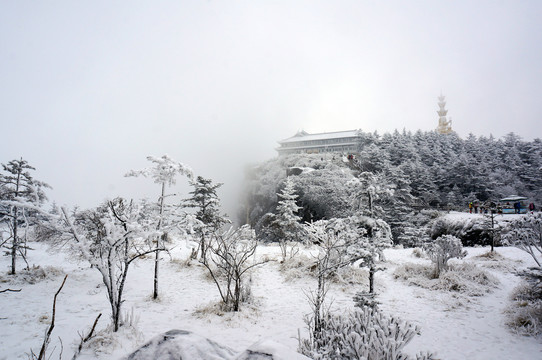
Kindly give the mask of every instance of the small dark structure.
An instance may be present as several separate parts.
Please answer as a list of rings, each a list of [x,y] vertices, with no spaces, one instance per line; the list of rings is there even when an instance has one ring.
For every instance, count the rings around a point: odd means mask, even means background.
[[[521,196],[515,195],[511,195],[505,198],[500,199],[502,206],[502,213],[505,214],[516,214],[514,213],[526,214],[528,210],[527,202],[525,202],[528,198]]]

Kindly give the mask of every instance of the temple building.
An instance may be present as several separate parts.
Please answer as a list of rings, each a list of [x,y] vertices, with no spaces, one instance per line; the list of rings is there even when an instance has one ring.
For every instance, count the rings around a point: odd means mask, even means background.
[[[360,130],[351,130],[335,132],[310,134],[304,131],[300,131],[292,137],[279,141],[280,147],[276,149],[280,155],[286,154],[303,153],[317,153],[336,152],[347,153],[358,152],[361,138],[360,134]]]
[[[447,119],[447,110],[445,108],[446,103],[445,98],[446,97],[441,94],[438,98],[439,102],[438,103],[439,109],[437,112],[439,116],[438,126],[437,127],[436,131],[441,134],[449,134],[453,131],[451,126],[452,122],[451,118]]]

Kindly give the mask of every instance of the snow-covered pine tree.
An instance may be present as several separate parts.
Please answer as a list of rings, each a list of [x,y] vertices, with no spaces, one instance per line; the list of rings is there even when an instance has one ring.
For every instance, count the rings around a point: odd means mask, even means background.
[[[357,176],[350,181],[349,184],[352,188],[351,203],[352,212],[359,212],[370,217],[377,218],[381,218],[385,212],[379,200],[384,196],[393,196],[394,192],[394,186],[386,181],[385,175],[382,173],[377,174],[368,172],[360,172]]]
[[[281,249],[282,261],[285,261],[287,256],[287,243],[290,241],[298,241],[300,233],[302,232],[302,227],[300,223],[301,217],[297,213],[302,207],[298,206],[296,202],[298,196],[295,192],[295,185],[291,177],[287,177],[284,188],[276,195],[281,199],[278,203],[275,216],[272,225],[276,226],[279,232],[279,245]]]
[[[163,229],[166,214],[164,212],[166,207],[165,202],[165,198],[170,195],[165,194],[166,185],[171,186],[175,184],[177,175],[184,175],[191,179],[193,178],[193,172],[189,167],[172,159],[168,155],[164,155],[159,158],[152,156],[146,158],[155,166],[141,170],[132,170],[125,174],[126,177],[136,176],[153,177],[154,182],[161,185],[161,194],[157,201],[159,212],[156,219],[156,244],[155,261],[154,274],[153,297],[155,300],[158,296],[159,257],[159,249],[163,248],[162,240],[168,235]]]
[[[377,263],[384,260],[383,250],[392,246],[391,233],[389,225],[383,219],[376,219],[362,215],[355,215],[350,217],[341,219],[331,219],[329,227],[343,239],[347,245],[345,249],[348,261],[352,263],[359,261],[359,266],[369,268],[369,293],[374,294],[374,275],[378,270]]]
[[[2,164],[3,173],[0,173],[0,223],[6,223],[9,230],[9,238],[1,240],[4,247],[10,241],[11,265],[10,274],[16,274],[16,264],[17,256],[22,256],[25,260],[25,247],[23,243],[26,242],[27,231],[30,226],[39,219],[39,208],[43,203],[47,199],[43,190],[45,188],[51,188],[48,184],[34,179],[29,171],[36,169],[29,165],[27,161],[22,159],[17,160],[13,160],[6,164]]]
[[[381,215],[383,220],[387,222],[391,228],[393,240],[397,243],[402,244],[401,240],[405,240],[404,235],[407,228],[415,226],[412,224],[413,216],[413,208],[421,202],[412,195],[412,190],[410,186],[410,180],[405,174],[402,167],[388,169],[383,177],[386,179],[388,191],[383,193],[380,200],[384,213]],[[415,165],[411,163],[407,163],[405,164]]]
[[[382,270],[377,267],[377,261],[385,261],[383,250],[392,246],[392,239],[391,230],[388,224],[383,219],[362,218],[360,220],[368,230],[367,233],[367,240],[362,244],[358,244],[363,248],[362,252],[368,252],[368,256],[363,257],[360,266],[364,266],[369,268],[369,293],[374,294],[374,276],[377,271]]]
[[[190,183],[194,190],[188,193],[193,197],[183,200],[183,207],[193,208],[196,209],[195,218],[201,222],[201,226],[197,226],[195,230],[200,239],[199,246],[201,260],[206,263],[206,255],[208,243],[208,238],[210,234],[219,231],[223,225],[230,222],[226,216],[220,214],[220,200],[216,191],[224,184],[220,183],[213,184],[212,179],[206,179],[199,175],[196,180],[192,180]]]
[[[369,292],[372,294],[374,290],[374,274],[378,270],[375,265],[377,260],[384,260],[383,249],[392,245],[392,234],[391,229],[388,223],[382,219],[385,213],[380,200],[384,197],[392,198],[395,191],[395,186],[387,182],[384,173],[376,174],[368,172],[360,172],[357,177],[351,180],[352,185],[354,190],[351,199],[351,205],[352,213],[357,213],[360,215],[354,215],[349,217],[346,222],[351,229],[364,229],[365,235],[360,237],[358,242],[349,251],[362,260],[360,266],[369,268]],[[404,193],[400,192],[402,198]]]

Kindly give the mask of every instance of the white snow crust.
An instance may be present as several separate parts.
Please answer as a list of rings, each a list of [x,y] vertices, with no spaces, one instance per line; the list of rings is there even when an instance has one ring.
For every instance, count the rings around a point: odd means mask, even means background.
[[[231,349],[238,354],[257,343],[263,348],[296,350],[298,332],[303,337],[308,336],[303,317],[310,312],[305,293],[316,286],[315,279],[307,275],[287,281],[279,269],[279,262],[270,262],[257,268],[252,275],[253,304],[246,304],[239,313],[221,313],[215,305],[219,300],[218,292],[202,267],[197,264],[186,266],[183,261],[188,257],[189,245],[182,241],[170,258],[165,254],[161,274],[160,300],[152,301],[152,258],[143,259],[134,263],[127,280],[123,308],[123,312],[129,313],[134,327],[125,326],[112,336],[105,332],[110,323],[110,310],[99,272],[57,250],[51,252],[46,244],[32,243],[28,258],[31,264],[40,265],[42,275],[29,284],[27,280],[30,275],[21,274],[14,278],[7,275],[9,257],[0,257],[0,288],[22,289],[20,292],[0,293],[0,359],[26,359],[30,349],[38,352],[50,321],[53,297],[61,282],[65,272],[69,278],[58,298],[56,319],[49,349],[53,359],[58,357],[62,344],[63,358],[71,358],[80,340],[79,333],[87,333],[98,313],[103,313],[97,327],[97,335],[89,347],[85,347],[79,359],[119,359],[125,357],[158,335],[172,329],[182,329],[199,334]],[[412,356],[421,351],[432,351],[441,359],[542,359],[542,342],[538,339],[516,335],[507,328],[504,311],[509,305],[509,294],[521,281],[512,271],[535,265],[529,255],[516,248],[500,247],[495,250],[503,257],[502,264],[495,266],[491,261],[477,256],[488,251],[488,248],[466,248],[468,256],[459,262],[469,262],[483,268],[499,280],[500,284],[492,293],[466,299],[451,292],[423,289],[394,278],[392,274],[395,268],[405,263],[431,264],[429,260],[412,256],[412,249],[386,249],[385,254],[388,261],[381,265],[386,268],[375,275],[377,298],[383,311],[409,321],[421,327],[421,334],[405,347],[405,353]],[[368,285],[332,284],[328,297],[333,299],[331,309],[337,311],[354,308],[352,298],[356,292],[367,289]],[[257,255],[280,259],[279,246],[270,245],[258,248]]]

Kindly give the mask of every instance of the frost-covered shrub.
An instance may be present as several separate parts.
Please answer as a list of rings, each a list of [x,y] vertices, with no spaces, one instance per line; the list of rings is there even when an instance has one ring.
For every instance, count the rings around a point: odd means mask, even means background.
[[[299,339],[299,352],[315,360],[324,359],[337,359],[405,360],[410,357],[402,353],[403,347],[420,331],[417,326],[392,316],[387,316],[378,309],[365,306],[343,314],[331,314],[324,317],[321,332],[313,333],[309,339]],[[416,358],[421,359],[431,359],[432,355],[426,354]]]
[[[353,299],[356,307],[362,308],[367,307],[369,307],[374,308],[378,306],[379,302],[375,299],[375,293],[360,292],[356,293]]]
[[[481,266],[488,269],[492,269],[507,272],[512,272],[523,262],[520,260],[513,260],[504,256],[500,254],[496,251],[488,251],[484,253],[476,256],[475,255],[476,262]]]
[[[411,263],[405,263],[405,264],[398,266],[393,273],[394,278],[397,279],[403,280],[410,284],[417,285],[423,287],[427,287],[420,284],[420,281],[424,281],[434,279],[434,271],[432,267],[428,265]]]
[[[463,264],[452,267],[444,273],[442,273],[438,280],[432,287],[433,290],[456,291],[471,296],[482,296],[492,291],[492,289],[498,285],[499,281],[493,276],[482,269],[470,264]]]
[[[515,332],[520,335],[527,336],[538,336],[542,334],[542,299],[532,303],[524,301],[514,301],[513,305],[508,308],[506,312],[508,317],[507,325]]]
[[[7,276],[3,274],[0,274],[0,283],[8,282],[12,284],[35,284],[42,281],[51,279],[55,279],[65,274],[64,273],[63,270],[59,268],[51,266],[39,266],[33,265],[32,267],[23,269],[18,271],[16,275]]]
[[[118,331],[114,332],[113,325],[111,325],[95,332],[93,337],[88,340],[85,344],[85,352],[96,358],[102,357],[103,358],[111,358],[111,354],[123,346],[127,341],[131,341],[135,343],[141,343],[145,338],[145,334],[137,326],[133,326],[129,324],[126,324],[120,327]]]
[[[408,263],[397,268],[393,274],[394,278],[402,280],[409,284],[418,286],[426,289],[439,291],[456,292],[468,296],[482,296],[492,291],[499,283],[498,279],[488,273],[483,269],[471,264],[465,264],[455,265],[449,268],[447,272],[441,274],[440,278],[435,278],[434,268],[425,265]]]
[[[337,284],[343,284],[354,285],[367,284],[369,276],[367,269],[365,269],[353,266],[347,266],[338,269],[330,278],[330,281]]]
[[[427,245],[426,252],[431,261],[435,264],[435,276],[439,277],[441,272],[448,270],[448,261],[453,258],[462,258],[466,256],[467,252],[463,250],[461,242],[457,237],[450,235],[439,236],[434,242]]]
[[[240,311],[240,307],[241,303],[248,301],[251,297],[249,277],[249,271],[255,267],[269,261],[266,259],[255,260],[256,249],[258,244],[256,240],[254,232],[249,226],[245,225],[237,229],[231,228],[221,234],[214,234],[211,242],[209,243],[207,261],[199,261],[204,265],[215,284],[222,300],[222,304],[225,311]]]
[[[527,335],[542,335],[542,218],[542,214],[538,213],[522,217],[510,223],[509,229],[504,236],[504,240],[509,244],[515,246],[531,255],[537,266],[521,274],[527,283],[515,291],[513,299],[513,304],[510,308],[509,313],[509,325],[519,333]]]
[[[308,276],[314,277],[317,276],[317,260],[304,254],[300,254],[293,257],[287,258],[284,262],[280,263],[279,269],[283,274],[284,278],[288,281],[304,278]],[[339,284],[363,284],[368,282],[368,272],[364,269],[353,266],[346,266],[340,268],[329,276],[329,282]]]
[[[542,272],[533,269],[519,274],[527,281],[515,289],[511,297],[512,303],[508,308],[506,312],[508,318],[507,325],[521,335],[534,336],[542,335]]]
[[[537,264],[538,268],[542,269],[542,213],[537,213],[537,214],[525,216],[517,219],[509,224],[509,228],[504,236],[505,243],[516,247],[530,254],[531,256]]]
[[[301,253],[300,255],[287,259],[280,264],[280,269],[283,274],[287,280],[302,278],[309,275],[315,275],[317,266],[316,260],[307,256]]]

